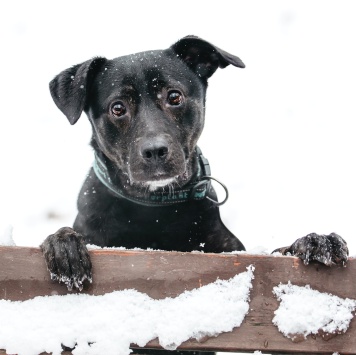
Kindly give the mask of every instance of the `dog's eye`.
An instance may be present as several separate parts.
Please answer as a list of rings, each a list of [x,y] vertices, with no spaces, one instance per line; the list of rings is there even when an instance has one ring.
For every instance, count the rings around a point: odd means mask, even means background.
[[[126,107],[120,102],[115,102],[111,107],[111,111],[114,116],[119,117],[123,116],[126,112]]]
[[[175,106],[181,105],[183,101],[183,95],[178,91],[171,91],[168,93],[168,97],[167,100],[170,105]]]

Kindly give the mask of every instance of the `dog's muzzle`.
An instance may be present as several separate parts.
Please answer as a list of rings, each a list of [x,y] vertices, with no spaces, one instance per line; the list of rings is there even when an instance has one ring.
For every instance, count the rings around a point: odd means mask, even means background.
[[[110,177],[109,172],[104,161],[96,154],[93,165],[93,170],[100,181],[112,192],[118,197],[123,198],[135,203],[147,206],[164,206],[186,202],[194,200],[202,200],[206,198],[213,202],[215,205],[219,206],[225,203],[228,198],[228,190],[226,186],[218,180],[210,176],[211,172],[209,162],[203,155],[199,147],[196,147],[196,152],[198,156],[198,171],[196,180],[180,188],[170,189],[159,191],[155,190],[147,192],[144,196],[139,197],[130,195],[127,192],[115,185]],[[225,191],[226,195],[225,199],[221,203],[208,196],[211,189],[211,179],[217,182],[222,186]],[[162,180],[161,183],[167,184],[167,181]]]

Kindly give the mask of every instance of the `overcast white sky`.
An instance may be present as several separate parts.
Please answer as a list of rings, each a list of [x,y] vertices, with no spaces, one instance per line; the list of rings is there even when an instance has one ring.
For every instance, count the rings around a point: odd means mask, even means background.
[[[75,126],[71,126],[52,101],[48,89],[48,83],[59,71],[97,55],[110,58],[145,50],[166,48],[184,35],[195,34],[240,57],[247,64],[244,70],[231,67],[216,72],[210,81],[207,102],[206,128],[199,144],[211,164],[213,174],[230,188],[230,200],[221,209],[224,222],[244,243],[248,250],[261,244],[270,250],[285,245],[310,232],[327,233],[335,231],[348,241],[352,253],[356,255],[356,172],[355,167],[356,149],[356,65],[355,37],[356,33],[356,2],[348,1],[185,1],[59,1],[13,1],[0,4],[1,69],[0,92],[1,114],[0,147],[0,228],[9,224],[14,225],[14,237],[17,245],[37,245],[49,234],[64,225],[71,225],[75,216],[76,196],[93,158],[89,145],[90,127],[84,115]],[[59,218],[48,220],[47,215],[55,215]]]

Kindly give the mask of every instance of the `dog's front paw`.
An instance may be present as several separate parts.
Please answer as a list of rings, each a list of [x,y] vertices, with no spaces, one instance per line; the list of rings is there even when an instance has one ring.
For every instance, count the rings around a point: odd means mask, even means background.
[[[63,227],[54,234],[48,236],[40,246],[44,255],[52,280],[57,280],[60,282],[64,282],[67,286],[68,290],[72,290],[73,286],[81,291],[83,288],[83,283],[86,279],[90,282],[92,282],[92,266],[88,252],[82,236],[71,228],[67,227]]]
[[[304,237],[298,239],[289,247],[281,248],[274,251],[280,252],[285,255],[290,254],[298,257],[303,260],[306,265],[311,261],[315,260],[329,266],[335,264],[345,265],[348,259],[348,255],[349,253],[347,245],[344,239],[335,233],[331,233],[330,235],[319,235],[315,233],[312,233]]]

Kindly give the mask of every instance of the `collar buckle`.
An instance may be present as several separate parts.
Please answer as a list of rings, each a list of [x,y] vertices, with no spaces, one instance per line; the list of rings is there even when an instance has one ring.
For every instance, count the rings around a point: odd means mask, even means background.
[[[227,187],[222,182],[215,178],[210,176],[203,176],[200,181],[195,184],[192,188],[190,196],[190,199],[194,199],[195,194],[197,188],[205,184],[206,185],[205,196],[206,198],[212,202],[217,206],[221,206],[221,205],[225,204],[228,199],[229,195]],[[217,182],[217,183],[221,185],[225,192],[225,196],[224,200],[220,202],[216,200],[213,199],[208,195],[211,188],[211,180],[213,180]]]

